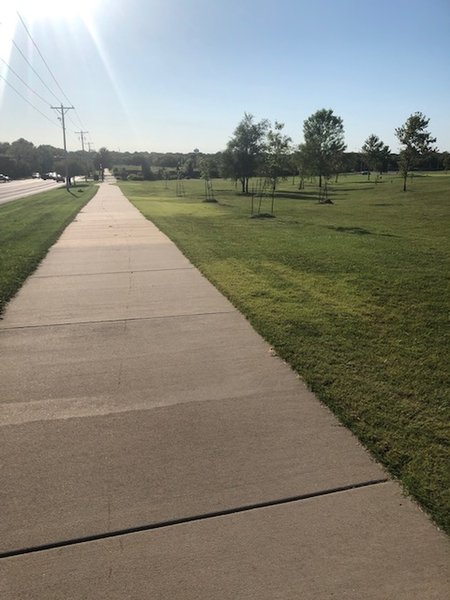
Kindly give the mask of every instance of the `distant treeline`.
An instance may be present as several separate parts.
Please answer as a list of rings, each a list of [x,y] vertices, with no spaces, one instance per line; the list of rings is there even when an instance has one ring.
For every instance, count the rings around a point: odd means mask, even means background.
[[[183,178],[213,178],[230,176],[226,158],[226,151],[214,153],[203,153],[196,149],[189,153],[159,152],[118,152],[102,148],[97,152],[68,152],[69,176],[84,175],[95,178],[100,177],[104,168],[112,169],[118,178],[157,180]],[[65,173],[64,149],[48,145],[37,146],[21,137],[12,143],[0,142],[0,172],[13,178],[28,178],[34,173],[42,174],[52,172]],[[436,152],[425,157],[417,166],[417,170],[429,170],[433,171],[450,169],[450,152]],[[340,172],[365,172],[369,167],[363,153],[353,152],[343,152]],[[296,152],[290,152],[290,160],[286,161],[283,176],[291,176],[298,174],[298,165]],[[395,171],[399,169],[399,154],[390,154],[385,171]]]

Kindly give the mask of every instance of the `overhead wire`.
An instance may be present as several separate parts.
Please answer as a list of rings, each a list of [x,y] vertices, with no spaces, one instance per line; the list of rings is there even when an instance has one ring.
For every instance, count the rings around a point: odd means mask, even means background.
[[[28,65],[41,82],[57,101],[60,105],[61,104],[61,100],[40,76],[28,59],[14,40],[11,41],[13,45],[27,63]]]
[[[49,66],[42,53],[38,45],[31,34],[21,14],[17,10],[17,15],[26,33],[40,57],[55,84],[62,95],[72,107],[83,131],[85,129],[81,118],[62,88]],[[61,98],[53,91],[36,70],[27,57],[17,44],[13,38],[11,41],[16,50],[17,50],[39,80],[56,100],[62,106]],[[21,82],[34,94],[41,100],[50,106],[51,104],[37,92],[5,61],[1,59],[2,61]],[[59,126],[36,107],[8,81],[2,75],[1,77],[14,91],[37,111],[53,124]],[[67,116],[75,128],[78,127],[69,114]],[[75,129],[72,133],[76,134]]]
[[[17,15],[23,26],[27,34],[33,45],[37,51],[40,57],[47,69],[50,75],[58,88],[69,104],[73,105],[72,104],[60,85],[50,68],[47,62],[41,52],[37,44],[28,29],[22,17],[17,10]]]
[[[35,110],[39,113],[46,119],[55,126],[59,128],[60,127],[56,122],[52,120],[31,102],[20,92],[1,74],[0,73],[0,78],[8,85],[26,102]]]
[[[7,69],[11,71],[21,82],[24,85],[43,102],[49,106],[50,106],[50,102],[37,92],[10,66],[4,59],[0,57],[0,61],[7,67]]]

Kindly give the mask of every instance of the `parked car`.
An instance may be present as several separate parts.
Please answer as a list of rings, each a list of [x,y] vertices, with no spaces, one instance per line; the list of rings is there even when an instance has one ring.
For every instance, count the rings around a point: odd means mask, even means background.
[[[10,177],[3,174],[0,174],[0,182],[8,182],[10,181]]]
[[[59,174],[54,178],[56,180],[54,181],[61,182],[65,182],[65,177]]]

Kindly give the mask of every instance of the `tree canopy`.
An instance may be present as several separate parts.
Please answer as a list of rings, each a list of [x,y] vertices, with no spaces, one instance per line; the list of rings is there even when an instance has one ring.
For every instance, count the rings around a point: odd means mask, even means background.
[[[264,156],[263,169],[264,175],[270,179],[272,184],[272,189],[275,190],[279,178],[284,176],[288,172],[289,164],[290,145],[293,139],[283,133],[284,123],[275,121],[274,126],[269,128],[267,132],[264,151]]]
[[[381,173],[385,170],[390,154],[389,146],[385,145],[383,141],[375,134],[371,134],[365,141],[362,147],[362,151],[368,168],[368,178],[369,180],[371,171],[377,170]]]
[[[430,119],[420,112],[416,112],[410,116],[402,126],[395,129],[395,133],[400,143],[403,147],[400,153],[400,167],[404,180],[403,191],[406,191],[406,184],[409,171],[419,163],[420,159],[437,150],[434,146],[436,140],[427,129]]]
[[[235,129],[232,139],[228,143],[223,156],[223,162],[224,174],[241,182],[243,193],[248,193],[249,179],[255,174],[260,163],[262,154],[264,149],[264,137],[269,125],[268,121],[265,119],[259,122],[255,122],[253,114],[245,113],[243,118]]]
[[[334,166],[337,164],[339,156],[342,155],[346,147],[344,140],[344,130],[342,118],[333,114],[333,110],[329,109],[320,109],[304,121],[303,129],[304,143],[302,146],[302,152],[311,173],[319,177],[319,186],[321,187],[323,177],[328,177],[335,171]]]

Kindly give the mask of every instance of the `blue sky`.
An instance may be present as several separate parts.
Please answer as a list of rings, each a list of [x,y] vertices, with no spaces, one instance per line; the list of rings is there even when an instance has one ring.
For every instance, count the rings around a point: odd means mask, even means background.
[[[301,142],[303,121],[319,108],[331,108],[343,118],[348,149],[357,151],[370,133],[375,133],[395,151],[399,148],[393,131],[414,111],[422,111],[431,119],[430,128],[441,150],[450,150],[450,0],[379,0],[375,3],[352,0],[259,0],[126,0],[14,0],[0,10],[0,58],[12,67],[44,101],[37,97],[0,61],[0,74],[53,122],[46,120],[0,79],[0,141],[12,141],[22,136],[38,144],[62,145],[62,136],[56,113],[48,107],[57,103],[11,42],[12,38],[57,98],[68,103],[56,86],[13,9],[18,8],[32,36],[65,94],[77,109],[68,120],[68,149],[81,147],[76,131],[86,129],[94,148],[105,146],[113,150],[190,151],[196,147],[207,153],[223,149],[244,112],[286,123],[286,130],[296,144]]]

